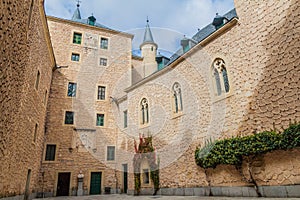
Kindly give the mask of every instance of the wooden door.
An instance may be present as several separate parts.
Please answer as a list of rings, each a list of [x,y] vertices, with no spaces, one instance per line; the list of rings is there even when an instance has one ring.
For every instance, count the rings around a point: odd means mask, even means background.
[[[67,173],[59,173],[58,176],[57,189],[56,196],[69,196],[70,182],[70,177],[71,173],[69,172],[65,172]]]

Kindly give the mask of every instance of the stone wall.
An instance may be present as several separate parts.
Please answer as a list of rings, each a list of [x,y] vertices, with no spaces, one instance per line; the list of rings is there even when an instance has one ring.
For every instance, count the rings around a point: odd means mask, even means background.
[[[44,125],[47,102],[54,63],[54,59],[52,54],[43,5],[43,1],[28,1],[3,1],[0,3],[2,12],[1,15],[0,45],[1,49],[0,72],[0,114],[0,172],[0,198],[9,196],[20,195],[25,195],[25,190],[28,170],[31,170],[30,182],[28,192],[33,193],[37,192],[40,166],[40,160],[42,153],[44,138]],[[40,78],[38,88],[35,88],[38,70],[40,73]],[[35,130],[37,124],[36,134]]]
[[[48,21],[53,47],[58,65],[67,67],[58,69],[54,72],[50,95],[47,119],[46,144],[57,144],[56,161],[45,161],[43,157],[43,167],[45,170],[45,175],[43,184],[46,192],[56,195],[58,173],[63,172],[71,172],[70,196],[76,194],[77,186],[77,176],[81,170],[85,177],[83,184],[85,194],[89,194],[90,190],[90,184],[91,172],[102,172],[101,191],[103,194],[105,187],[111,187],[113,192],[120,188],[121,178],[118,172],[126,162],[120,164],[115,161],[107,161],[107,146],[116,146],[118,136],[118,126],[113,108],[116,108],[116,104],[117,100],[125,95],[124,89],[130,85],[130,76],[129,72],[131,67],[131,35],[105,29],[84,25],[70,21],[48,17]],[[65,111],[73,111],[75,114],[75,120],[74,125],[65,125],[64,122]],[[67,97],[68,82],[77,83],[76,97]],[[73,31],[81,33],[83,37],[81,45],[72,44]],[[97,100],[98,86],[106,86],[105,100]],[[96,126],[96,114],[104,114],[104,127]],[[108,38],[109,42],[108,49],[100,49],[100,37]],[[80,54],[79,62],[71,61],[71,53],[76,53]],[[108,63],[107,66],[100,66],[100,58],[107,58]],[[118,148],[116,147],[116,158],[118,153]],[[115,87],[117,83],[122,87]]]
[[[195,48],[184,56],[185,60],[149,77],[140,84],[132,87],[128,94],[128,110],[132,122],[127,131],[146,134],[151,133],[154,137],[153,142],[160,156],[161,168],[161,188],[172,188],[185,187],[190,188],[208,185],[209,183],[213,186],[244,186],[249,185],[235,168],[231,166],[220,166],[206,173],[194,163],[194,151],[196,146],[203,145],[206,140],[212,140],[239,135],[247,135],[266,130],[275,129],[279,131],[283,128],[287,128],[290,122],[299,121],[299,59],[299,8],[299,3],[295,1],[286,2],[282,1],[277,2],[271,1],[236,1],[239,19],[236,25],[218,31],[218,36],[209,42]],[[259,185],[276,185],[299,184],[299,155],[298,150],[283,152],[277,152],[264,155],[254,169],[254,175]],[[214,89],[211,68],[213,61],[217,58],[224,59],[229,76],[230,86],[230,92],[217,98]],[[175,115],[172,110],[172,85],[176,82],[181,84],[183,95],[183,112]],[[150,122],[148,127],[139,125],[140,100],[144,97],[148,98],[150,110]]]

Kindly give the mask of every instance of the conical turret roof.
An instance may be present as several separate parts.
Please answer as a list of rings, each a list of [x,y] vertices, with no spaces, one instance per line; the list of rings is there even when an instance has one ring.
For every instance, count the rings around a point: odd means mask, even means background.
[[[157,45],[154,41],[153,36],[149,25],[149,21],[147,18],[147,22],[144,34],[144,37],[143,42],[140,46],[144,45],[145,44],[153,44],[157,46]]]
[[[78,4],[77,3],[77,7],[72,17],[72,20],[80,20],[81,18],[80,10],[79,9],[80,5]]]

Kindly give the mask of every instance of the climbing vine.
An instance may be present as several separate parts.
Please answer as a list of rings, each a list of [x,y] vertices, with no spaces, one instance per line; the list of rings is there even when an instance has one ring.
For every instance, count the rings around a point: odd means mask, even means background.
[[[144,138],[140,136],[139,140],[139,145],[137,146],[136,140],[134,144],[135,152],[135,154],[133,159],[134,173],[135,193],[135,194],[139,195],[140,194],[141,186],[141,164],[143,159],[147,159],[150,169],[150,177],[153,183],[154,187],[154,194],[152,195],[156,195],[156,194],[159,189],[159,162],[156,157],[155,149],[152,144],[152,136],[151,136]]]
[[[243,157],[248,156],[257,155],[265,153],[276,150],[283,150],[295,148],[300,146],[300,123],[298,124],[293,124],[288,128],[284,130],[281,134],[274,131],[266,131],[248,136],[242,137],[237,137],[215,141],[207,141],[204,147],[196,149],[195,154],[195,158],[196,162],[200,167],[205,168],[214,168],[218,165],[223,164],[236,165],[242,165]]]

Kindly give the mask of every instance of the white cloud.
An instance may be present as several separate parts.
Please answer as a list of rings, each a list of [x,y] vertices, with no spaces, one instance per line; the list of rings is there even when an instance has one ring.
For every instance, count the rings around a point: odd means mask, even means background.
[[[135,29],[144,29],[146,22],[146,17],[149,16],[151,26],[155,41],[157,42],[160,48],[175,51],[179,45],[178,40],[185,35],[190,37],[196,33],[198,28],[202,28],[206,25],[212,22],[216,12],[224,14],[234,7],[233,0],[150,0],[81,0],[82,2],[80,8],[81,14],[83,18],[86,18],[92,14],[96,17],[98,22],[114,29],[137,34],[134,41],[133,48],[137,49],[140,43],[141,43],[143,31],[139,31]],[[73,13],[76,8],[76,0],[45,0],[46,14],[62,18],[71,19]],[[177,41],[177,45],[173,43]]]

